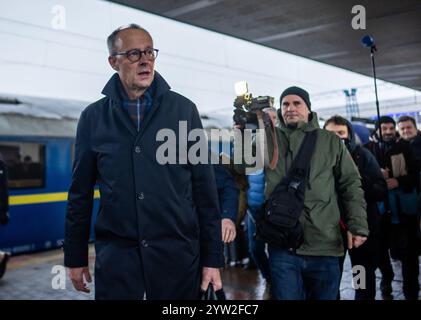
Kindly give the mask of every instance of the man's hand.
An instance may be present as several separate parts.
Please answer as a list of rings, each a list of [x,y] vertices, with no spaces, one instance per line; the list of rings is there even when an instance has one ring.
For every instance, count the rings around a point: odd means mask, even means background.
[[[234,125],[241,129],[244,128],[247,122],[247,112],[241,109],[236,109],[235,108],[233,117]]]
[[[254,112],[248,112],[242,109],[234,109],[234,113],[233,117],[234,125],[238,127],[239,128],[244,128],[246,124],[252,124],[257,125],[258,123],[257,114]]]
[[[81,291],[89,294],[90,290],[87,286],[87,282],[90,283],[92,282],[91,276],[88,267],[79,267],[75,268],[69,268],[69,276],[75,289],[78,291]]]
[[[386,179],[386,183],[387,183],[388,190],[391,190],[397,188],[399,185],[399,183],[397,179],[395,178],[388,178],[390,179]]]
[[[222,289],[222,282],[220,272],[218,268],[203,267],[202,274],[201,291],[206,291],[209,285],[211,282],[215,291]]]
[[[235,99],[233,104],[234,108],[241,108],[246,102],[245,98],[243,97],[245,96],[237,96]]]
[[[385,180],[389,179],[389,175],[390,169],[386,168],[386,169],[381,168],[381,171]]]
[[[357,248],[363,244],[367,239],[367,237],[363,236],[355,236],[349,231],[347,231],[347,235],[348,249]]]
[[[224,218],[223,220],[222,218],[222,240],[224,243],[228,243],[233,242],[236,236],[236,229],[235,225],[232,220],[228,218]]]

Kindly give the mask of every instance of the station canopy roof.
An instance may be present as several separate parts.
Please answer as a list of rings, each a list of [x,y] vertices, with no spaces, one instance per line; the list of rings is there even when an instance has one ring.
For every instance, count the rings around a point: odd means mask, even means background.
[[[154,0],[113,0],[112,2],[121,4],[217,32],[256,43],[370,76],[372,73],[369,50],[361,45],[361,38],[368,34],[374,38],[378,49],[376,55],[377,78],[421,91],[421,0],[363,0],[359,1],[343,0],[300,0],[290,1],[268,0],[162,0],[158,1]],[[350,11],[356,4],[364,6],[366,14],[366,30],[353,30],[351,23],[356,14]]]

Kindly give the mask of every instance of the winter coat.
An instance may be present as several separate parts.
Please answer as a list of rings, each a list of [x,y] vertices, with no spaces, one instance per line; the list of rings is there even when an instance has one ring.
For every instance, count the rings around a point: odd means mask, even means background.
[[[317,130],[317,139],[314,152],[311,159],[310,170],[307,187],[305,192],[304,209],[300,219],[304,232],[304,242],[297,250],[297,254],[319,256],[343,256],[343,246],[339,223],[340,215],[338,200],[344,205],[345,222],[351,232],[355,235],[367,236],[369,232],[367,222],[366,204],[358,171],[346,147],[335,134],[319,128],[317,114],[312,112],[308,123],[299,122],[296,128],[287,127],[281,118],[276,128],[277,140],[279,148],[277,167],[273,170],[267,168],[265,172],[266,182],[266,194],[267,198],[286,174],[301,145],[306,132]],[[268,138],[268,145],[269,157],[272,158],[273,150],[273,144],[269,128],[265,131]]]
[[[119,74],[113,75],[102,91],[105,97],[90,105],[82,113],[78,123],[72,181],[69,191],[64,242],[65,265],[69,267],[88,266],[88,243],[93,201],[94,185],[98,184],[100,195],[100,208],[96,218],[95,233],[96,256],[95,271],[96,298],[141,298],[144,290],[148,299],[193,299],[198,297],[201,271],[201,267],[221,267],[223,263],[221,235],[221,222],[214,174],[210,164],[159,164],[157,158],[157,150],[164,143],[157,138],[158,132],[163,128],[172,130],[176,138],[177,152],[179,157],[179,121],[186,121],[188,131],[202,126],[199,114],[193,102],[173,91],[159,73],[155,72],[153,86],[153,105],[143,121],[139,133],[122,105]],[[187,148],[191,148],[194,142],[189,142]]]

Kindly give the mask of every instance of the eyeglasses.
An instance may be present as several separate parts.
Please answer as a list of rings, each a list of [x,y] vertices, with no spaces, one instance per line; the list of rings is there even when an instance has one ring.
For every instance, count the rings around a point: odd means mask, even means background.
[[[157,49],[149,48],[145,50],[134,49],[123,52],[116,52],[112,53],[112,56],[123,55],[125,55],[130,62],[137,62],[141,59],[142,55],[143,54],[147,60],[153,61],[157,58],[159,50]]]

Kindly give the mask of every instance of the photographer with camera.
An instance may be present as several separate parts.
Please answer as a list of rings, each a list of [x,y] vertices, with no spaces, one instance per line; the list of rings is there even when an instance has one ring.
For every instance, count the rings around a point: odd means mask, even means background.
[[[340,216],[338,201],[344,204],[345,211],[345,221],[349,229],[347,244],[349,249],[358,247],[365,242],[368,233],[366,207],[359,174],[345,146],[337,136],[319,127],[316,113],[311,111],[311,105],[308,93],[299,87],[290,87],[281,94],[281,107],[278,111],[279,123],[273,128],[268,121],[264,121],[269,156],[274,160],[265,169],[266,187],[265,194],[266,198],[265,211],[257,221],[257,236],[269,243],[269,260],[274,294],[276,299],[289,300],[336,300],[340,282],[339,257],[343,255],[343,247],[339,223]],[[234,120],[238,126],[244,128],[248,122],[256,123],[256,116],[235,111]],[[244,115],[240,120],[239,114]]]

